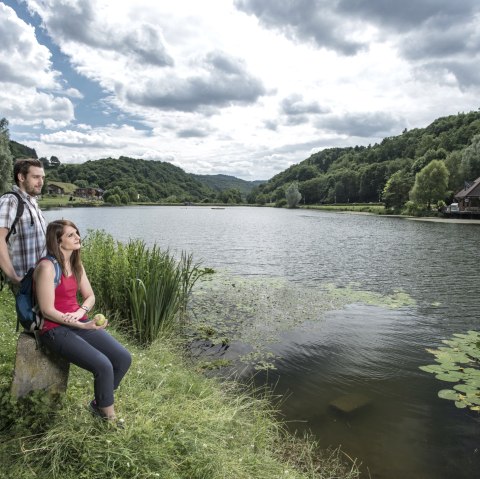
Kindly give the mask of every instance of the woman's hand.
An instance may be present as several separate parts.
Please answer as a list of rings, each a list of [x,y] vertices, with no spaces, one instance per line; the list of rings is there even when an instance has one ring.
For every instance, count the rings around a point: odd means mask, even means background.
[[[90,329],[97,330],[104,329],[107,327],[108,321],[107,319],[102,325],[98,326],[93,319],[88,321],[79,323],[83,329]]]
[[[85,310],[81,309],[74,312],[63,313],[62,315],[62,319],[67,323],[75,323],[77,322],[85,316]]]

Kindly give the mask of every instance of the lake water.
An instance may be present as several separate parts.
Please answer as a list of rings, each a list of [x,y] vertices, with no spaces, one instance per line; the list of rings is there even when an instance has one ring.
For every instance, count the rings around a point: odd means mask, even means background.
[[[454,333],[478,329],[480,309],[479,225],[410,221],[405,219],[304,210],[234,207],[221,210],[204,207],[124,207],[120,208],[77,208],[45,211],[47,221],[63,217],[74,221],[83,233],[90,229],[103,229],[121,241],[140,237],[149,245],[157,244],[174,252],[190,251],[203,265],[252,279],[267,277],[284,279],[290,283],[293,291],[316,292],[329,283],[341,288],[348,286],[371,294],[390,295],[400,289],[416,303],[394,309],[357,301],[326,313],[322,318],[296,322],[296,326],[280,333],[270,347],[277,358],[274,371],[256,373],[255,382],[275,385],[275,392],[282,395],[281,410],[291,429],[312,431],[322,446],[341,446],[348,455],[359,459],[372,478],[469,479],[480,477],[480,424],[478,416],[455,408],[453,402],[437,398],[437,390],[450,387],[418,369],[420,365],[431,364],[434,358],[424,349],[437,347]],[[368,396],[372,403],[353,416],[338,416],[328,404],[342,395],[358,393]]]

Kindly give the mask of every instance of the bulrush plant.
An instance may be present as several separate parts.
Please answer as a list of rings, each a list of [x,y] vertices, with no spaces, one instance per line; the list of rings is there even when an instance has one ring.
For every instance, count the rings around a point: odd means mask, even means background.
[[[131,240],[126,244],[114,241],[112,237],[104,232],[90,232],[85,241],[82,256],[97,298],[96,308],[104,313],[124,331],[143,345],[148,345],[162,333],[172,332],[185,309],[189,293],[196,281],[210,270],[200,268],[199,264],[194,263],[192,256],[182,253],[179,261],[167,251],[163,251],[156,245],[149,249],[142,240]]]

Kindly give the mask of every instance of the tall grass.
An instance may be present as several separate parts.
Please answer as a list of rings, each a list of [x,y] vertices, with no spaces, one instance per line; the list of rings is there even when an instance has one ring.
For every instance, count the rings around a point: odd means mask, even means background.
[[[82,249],[82,258],[96,296],[96,309],[103,312],[124,331],[130,334],[142,345],[148,345],[162,333],[171,332],[181,318],[185,308],[188,296],[197,279],[207,272],[194,262],[191,255],[182,254],[179,261],[167,251],[163,251],[156,245],[148,249],[142,240],[131,240],[125,244],[114,240],[112,236],[100,231],[89,232]]]

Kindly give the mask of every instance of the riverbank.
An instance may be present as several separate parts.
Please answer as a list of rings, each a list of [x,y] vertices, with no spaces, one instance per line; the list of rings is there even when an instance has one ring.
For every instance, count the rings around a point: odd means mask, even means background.
[[[431,216],[419,217],[398,214],[394,215],[385,213],[385,210],[383,206],[375,205],[308,205],[299,207],[303,209],[310,209],[328,211],[340,213],[376,215],[388,218],[398,218],[415,221],[421,221],[442,223],[463,224],[480,224],[480,219],[473,219],[446,217]]]
[[[116,399],[117,409],[126,422],[125,430],[118,430],[91,417],[85,407],[92,395],[92,381],[89,374],[75,367],[71,368],[67,394],[52,406],[38,395],[17,404],[10,399],[8,391],[12,375],[17,335],[13,301],[9,290],[0,292],[0,418],[2,470],[0,477],[59,479],[77,479],[81,477],[137,479],[151,477],[186,479],[265,478],[359,478],[356,465],[347,462],[340,451],[321,452],[314,442],[296,438],[286,433],[266,393],[253,395],[232,381],[225,382],[205,377],[181,354],[181,345],[171,338],[160,339],[146,349],[138,348],[110,327],[110,331],[132,352],[133,364],[118,392]]]

